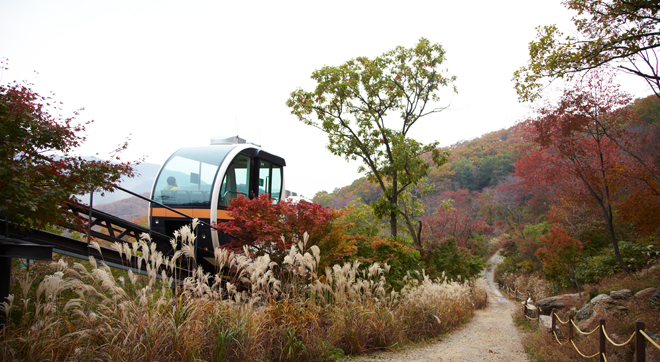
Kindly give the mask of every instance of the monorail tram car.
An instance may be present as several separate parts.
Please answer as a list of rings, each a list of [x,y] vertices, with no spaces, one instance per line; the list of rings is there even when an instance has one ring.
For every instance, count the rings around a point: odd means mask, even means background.
[[[212,141],[210,146],[182,148],[171,155],[161,168],[154,183],[151,195],[152,199],[182,213],[199,219],[209,224],[222,222],[232,218],[226,208],[233,199],[240,196],[253,197],[266,193],[277,203],[285,192],[283,169],[286,163],[284,159],[263,150],[257,145],[247,143],[238,137]],[[189,219],[172,211],[153,203],[150,208],[149,217],[150,228],[154,231],[172,236],[174,231],[191,222]],[[220,235],[216,230],[204,225],[199,225],[197,231],[197,250],[208,251],[203,258],[212,263],[212,249],[229,241],[229,235]]]

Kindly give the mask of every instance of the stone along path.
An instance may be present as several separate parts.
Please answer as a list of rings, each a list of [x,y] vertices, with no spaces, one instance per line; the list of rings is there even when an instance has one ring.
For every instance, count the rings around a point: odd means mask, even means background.
[[[502,257],[496,254],[489,261],[491,267],[485,271],[483,276],[487,283],[487,290],[489,303],[487,308],[476,311],[474,317],[469,323],[442,337],[442,340],[426,347],[416,348],[394,352],[380,352],[367,356],[362,356],[354,359],[354,361],[366,362],[379,361],[401,362],[452,361],[494,361],[523,362],[528,360],[523,348],[519,333],[512,321],[511,314],[515,308],[519,307],[516,303],[506,300],[502,295],[493,279],[494,266],[502,262]]]

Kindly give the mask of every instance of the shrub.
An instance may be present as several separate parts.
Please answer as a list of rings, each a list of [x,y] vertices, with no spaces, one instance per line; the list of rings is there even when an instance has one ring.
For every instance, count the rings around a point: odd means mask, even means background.
[[[451,280],[469,280],[478,276],[485,267],[486,264],[482,257],[476,255],[471,253],[466,249],[457,247],[456,243],[451,240],[438,245],[431,245],[427,247],[422,258],[424,264],[430,275],[437,277],[443,275]]]
[[[356,249],[354,242],[347,238],[344,232],[345,225],[335,222],[340,213],[332,209],[324,207],[319,204],[302,201],[294,203],[286,200],[274,204],[268,194],[264,194],[252,199],[241,197],[233,199],[228,209],[234,219],[215,225],[218,230],[234,237],[226,247],[240,254],[246,246],[253,256],[260,256],[268,254],[271,260],[280,265],[295,240],[300,240],[306,232],[309,236],[308,246],[317,245],[324,251],[324,265],[330,265],[337,262],[342,262],[355,253]]]
[[[606,248],[596,255],[583,257],[576,270],[577,279],[582,283],[594,283],[601,279],[617,273],[621,271],[620,267],[613,252],[610,248]],[[627,241],[620,241],[619,246],[620,252],[625,264],[632,270],[640,270],[648,265],[650,261],[658,260],[658,254],[654,245],[642,245]]]

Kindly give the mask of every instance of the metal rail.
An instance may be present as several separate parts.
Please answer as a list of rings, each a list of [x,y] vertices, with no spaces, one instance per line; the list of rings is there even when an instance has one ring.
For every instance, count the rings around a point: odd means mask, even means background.
[[[129,261],[117,251],[113,249],[105,247],[100,247],[101,253],[89,245],[87,241],[83,241],[60,235],[44,231],[32,229],[21,229],[6,221],[0,218],[0,227],[6,230],[6,235],[1,236],[0,239],[3,248],[7,251],[16,250],[15,248],[23,246],[37,246],[41,248],[41,254],[31,254],[27,255],[18,253],[12,253],[5,256],[20,258],[29,258],[38,260],[51,259],[47,255],[53,252],[88,260],[90,256],[105,263],[110,266],[122,269],[135,271],[143,274],[146,273],[146,266],[144,262],[138,266],[138,260],[136,256],[132,256]],[[185,278],[191,273],[186,268],[177,268],[175,275]],[[125,240],[117,239],[114,241],[125,242],[130,242]]]
[[[9,292],[12,258],[39,260],[51,260],[53,252],[88,260],[90,256],[110,266],[145,274],[146,270],[146,263],[139,263],[137,257],[133,256],[129,259],[116,250],[105,247],[100,247],[101,252],[90,245],[92,237],[104,240],[113,243],[131,243],[140,241],[143,233],[150,235],[150,243],[155,243],[159,251],[166,255],[171,255],[174,251],[169,237],[128,221],[93,208],[93,193],[91,193],[89,206],[79,203],[71,203],[66,206],[78,219],[82,221],[81,225],[63,224],[59,225],[70,230],[87,234],[87,241],[82,241],[66,236],[29,228],[20,228],[6,219],[0,218],[0,302],[4,301]],[[118,186],[117,189],[144,200],[158,205],[192,220],[192,217],[167,206]],[[167,273],[181,280],[189,276],[192,272],[182,267],[177,267]],[[213,258],[213,253],[198,249],[195,244],[195,256],[202,258]],[[5,324],[6,316],[0,311],[0,327]],[[200,222],[204,225],[211,226],[205,222]]]

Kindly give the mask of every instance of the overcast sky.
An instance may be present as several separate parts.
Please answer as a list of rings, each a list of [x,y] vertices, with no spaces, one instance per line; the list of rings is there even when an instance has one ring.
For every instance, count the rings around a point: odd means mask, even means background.
[[[409,135],[425,144],[437,140],[442,147],[510,126],[525,116],[527,106],[518,104],[511,80],[513,72],[528,61],[527,44],[535,38],[535,26],[555,23],[567,30],[571,15],[557,0],[395,1],[138,1],[64,1],[0,0],[0,57],[9,58],[9,70],[4,72],[0,81],[29,80],[42,95],[53,91],[69,112],[84,106],[79,121],[96,120],[88,129],[88,140],[79,153],[104,157],[128,136],[132,139],[122,158],[129,161],[145,156],[147,162],[162,164],[172,152],[182,147],[208,144],[211,136],[240,136],[287,160],[285,172],[287,188],[311,198],[317,192],[347,185],[358,177],[358,163],[348,163],[326,150],[327,137],[321,132],[298,121],[284,104],[289,94],[297,88],[312,89],[311,72],[326,65],[336,66],[358,56],[375,57],[400,45],[411,48],[422,36],[445,47],[449,74],[457,76],[458,94],[442,99],[450,109],[419,121]],[[639,96],[652,93],[642,82],[632,81],[625,88]]]

